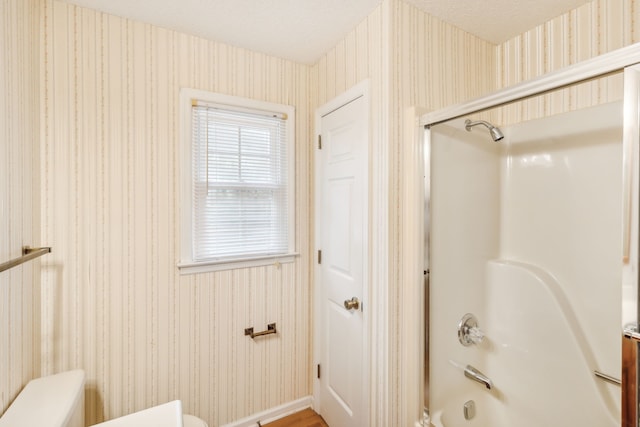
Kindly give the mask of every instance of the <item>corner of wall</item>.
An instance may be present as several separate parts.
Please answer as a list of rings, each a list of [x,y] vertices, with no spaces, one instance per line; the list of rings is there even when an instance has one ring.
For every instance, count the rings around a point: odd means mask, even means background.
[[[40,81],[40,27],[43,2],[39,0],[6,0],[0,3],[0,52],[0,87],[6,90],[0,99],[0,128],[2,132],[0,143],[0,222],[0,263],[21,256],[23,245],[39,245],[40,241],[38,221],[39,203],[39,175],[40,165],[38,160],[40,131],[39,87]],[[0,381],[0,413],[4,412],[8,405],[29,380],[39,375],[40,349],[39,261],[31,261],[0,273],[0,372],[9,374]]]

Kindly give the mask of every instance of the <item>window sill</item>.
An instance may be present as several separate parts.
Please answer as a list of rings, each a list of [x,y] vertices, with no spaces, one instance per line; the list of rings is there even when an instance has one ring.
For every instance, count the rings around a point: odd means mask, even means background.
[[[196,262],[180,262],[177,266],[181,275],[195,274],[236,269],[248,268],[271,265],[276,265],[294,262],[295,258],[299,256],[298,252],[289,254],[268,256],[254,258],[227,260]]]

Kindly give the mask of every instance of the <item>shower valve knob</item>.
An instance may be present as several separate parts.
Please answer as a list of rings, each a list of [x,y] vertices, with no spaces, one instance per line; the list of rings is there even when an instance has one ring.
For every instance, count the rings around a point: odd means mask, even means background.
[[[465,346],[469,346],[473,344],[480,344],[483,340],[485,336],[483,332],[478,327],[478,323],[476,318],[473,314],[469,313],[462,318],[458,326],[458,338],[461,344]]]
[[[484,334],[480,329],[476,327],[471,327],[473,328],[469,328],[467,333],[468,337],[474,344],[478,344],[482,342],[484,338]]]

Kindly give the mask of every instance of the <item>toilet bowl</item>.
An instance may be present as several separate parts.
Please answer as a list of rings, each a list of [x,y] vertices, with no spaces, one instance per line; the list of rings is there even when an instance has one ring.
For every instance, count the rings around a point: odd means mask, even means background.
[[[196,417],[182,412],[182,404],[180,400],[176,400],[152,407],[94,425],[93,427],[207,427],[207,424],[202,420]]]
[[[201,419],[189,414],[184,414],[183,417],[183,427],[208,427],[207,423],[206,423]]]

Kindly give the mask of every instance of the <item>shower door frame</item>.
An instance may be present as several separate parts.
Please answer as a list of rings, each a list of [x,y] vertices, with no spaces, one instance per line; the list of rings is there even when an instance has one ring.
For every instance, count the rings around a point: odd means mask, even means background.
[[[624,71],[625,128],[624,132],[625,172],[632,182],[631,186],[627,189],[632,197],[635,211],[625,205],[625,215],[629,215],[625,225],[632,227],[624,232],[637,231],[639,222],[638,207],[638,191],[640,187],[638,175],[640,132],[638,124],[638,114],[640,103],[640,42],[562,69],[473,100],[469,102],[453,106],[419,116],[419,125],[424,132],[419,131],[424,137],[419,143],[424,150],[424,156],[414,160],[419,163],[418,169],[423,171],[424,183],[424,200],[425,212],[424,225],[424,258],[422,268],[425,272],[425,281],[420,285],[425,291],[424,320],[416,328],[416,335],[428,342],[428,318],[429,314],[428,299],[428,277],[430,253],[429,241],[430,225],[429,199],[431,194],[429,157],[430,131],[431,126],[453,119],[499,107],[612,74]],[[636,293],[634,320],[635,331],[626,327],[621,329],[623,358],[622,365],[622,427],[638,427],[638,406],[639,402],[638,383],[638,347],[640,343],[640,330],[638,314],[638,293]],[[420,394],[425,408],[416,424],[425,426],[428,421],[429,404],[428,361],[429,349],[427,344],[424,349],[424,386]],[[638,267],[638,242],[632,242],[636,249],[630,261],[636,274],[640,275]],[[628,129],[627,120],[630,108],[635,112],[635,129]],[[640,277],[634,277],[636,292],[640,281]]]

